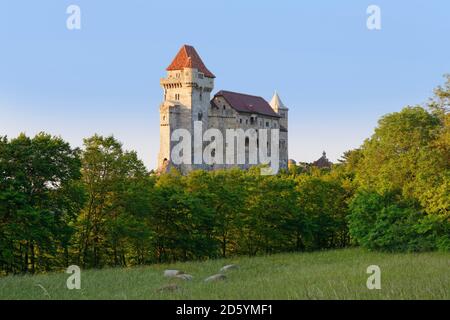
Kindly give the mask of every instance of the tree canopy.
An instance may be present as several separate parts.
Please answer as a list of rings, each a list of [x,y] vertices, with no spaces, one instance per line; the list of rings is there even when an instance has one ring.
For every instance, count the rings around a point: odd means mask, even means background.
[[[45,272],[75,264],[88,268],[131,265],[246,255],[267,254],[290,251],[308,251],[359,245],[371,250],[402,251],[450,250],[450,131],[449,127],[450,75],[447,82],[435,89],[435,94],[424,106],[410,106],[382,117],[373,133],[359,148],[345,152],[340,161],[331,168],[321,169],[310,164],[290,168],[274,176],[261,176],[259,168],[209,171],[194,171],[184,176],[175,170],[164,175],[147,170],[135,152],[125,150],[113,136],[106,137],[95,135],[84,140],[83,149],[73,148],[61,138],[41,133],[32,138],[22,134],[15,138],[0,137],[0,274]]]

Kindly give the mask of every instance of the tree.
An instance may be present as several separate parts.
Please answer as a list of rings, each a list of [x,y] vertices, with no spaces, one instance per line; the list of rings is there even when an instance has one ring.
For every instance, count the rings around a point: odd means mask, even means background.
[[[240,252],[250,255],[254,255],[260,253],[268,254],[293,249],[291,248],[292,228],[292,224],[296,211],[296,204],[295,181],[285,175],[267,176],[260,176],[260,167],[255,167],[244,173],[243,177],[244,197],[245,201],[240,214],[239,227],[238,231],[240,240],[239,245]]]
[[[435,239],[424,235],[425,232],[420,230],[421,221],[424,216],[419,207],[402,198],[400,194],[393,192],[389,192],[382,194],[372,191],[360,191],[353,200],[350,206],[351,214],[349,217],[349,228],[353,239],[363,246],[369,249],[387,251],[423,251],[435,249],[436,247]]]
[[[241,214],[244,210],[246,196],[242,171],[238,169],[222,170],[216,171],[211,174],[211,182],[208,190],[212,193],[211,206],[214,211],[214,233],[220,244],[221,252],[221,256],[225,258],[229,252],[235,253],[239,250],[237,246],[239,241],[238,235],[242,224],[242,216]]]
[[[392,222],[387,214],[391,212],[392,218],[399,217],[400,210],[403,218],[402,224],[411,223],[410,230],[421,230],[415,234],[417,241],[422,244],[423,248],[406,239],[402,245],[393,246],[398,249],[411,250],[420,250],[424,248],[439,248],[447,250],[450,246],[450,209],[450,116],[448,112],[450,92],[450,77],[447,75],[447,82],[444,86],[440,86],[435,90],[435,94],[426,107],[431,111],[419,106],[405,108],[399,112],[386,115],[380,120],[373,136],[365,141],[361,149],[361,156],[355,168],[356,176],[356,181],[360,190],[368,190],[382,196],[389,194],[398,194],[400,206],[395,209],[391,206],[380,209],[385,213],[383,221]],[[405,203],[410,206],[407,211]]]
[[[434,97],[431,98],[427,106],[431,111],[434,114],[441,118],[446,117],[450,110],[450,74],[445,74],[446,82],[443,86],[438,86],[434,91]]]
[[[405,197],[413,196],[414,188],[413,184],[419,167],[419,161],[423,156],[421,155],[428,147],[430,143],[435,137],[439,122],[438,118],[429,113],[424,109],[420,107],[407,107],[400,112],[389,114],[381,118],[373,136],[369,139],[365,141],[362,147],[362,159],[360,163],[360,170],[357,171],[357,178],[361,186],[366,187],[372,187],[379,192],[400,190]]]
[[[128,240],[134,238],[133,233],[148,235],[143,229],[135,230],[139,225],[139,217],[145,214],[145,210],[150,210],[147,195],[145,195],[148,175],[143,164],[137,157],[135,152],[124,152],[120,143],[113,136],[105,137],[96,135],[83,141],[85,149],[82,155],[82,178],[87,194],[87,203],[81,212],[77,222],[78,232],[77,239],[79,260],[84,266],[99,267],[105,264],[120,265],[126,265],[128,249]]]
[[[23,134],[9,141],[6,137],[0,138],[0,262],[6,272],[32,272],[51,269],[55,265],[68,264],[68,245],[73,232],[71,224],[83,202],[83,194],[78,181],[80,177],[80,165],[79,150],[71,148],[69,144],[58,137],[53,137],[47,134],[40,133],[31,139]],[[55,263],[59,258],[62,263]]]
[[[348,195],[345,189],[341,185],[339,181],[329,178],[328,175],[320,176],[310,176],[306,175],[298,178],[297,182],[298,204],[301,214],[306,218],[305,223],[309,228],[306,228],[310,241],[308,245],[309,249],[314,249],[338,247],[344,247],[348,242],[348,234],[346,221],[347,211],[347,201]]]

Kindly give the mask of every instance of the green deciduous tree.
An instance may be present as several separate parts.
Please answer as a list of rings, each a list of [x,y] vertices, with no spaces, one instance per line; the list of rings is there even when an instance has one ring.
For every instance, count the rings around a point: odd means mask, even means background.
[[[377,225],[393,223],[392,219],[400,218],[400,225],[404,227],[405,237],[398,231],[396,237],[404,240],[404,244],[388,245],[399,250],[420,250],[434,248],[448,249],[450,241],[450,129],[450,116],[448,112],[450,91],[450,77],[447,76],[447,83],[435,89],[435,95],[425,108],[420,106],[405,108],[399,112],[386,115],[380,120],[373,136],[365,141],[360,150],[360,156],[354,168],[357,185],[362,190],[369,190],[380,197],[389,194],[396,194],[399,199],[395,205],[381,207],[383,214],[376,210],[372,213],[377,215]],[[352,215],[362,217],[363,213],[356,209],[363,207],[364,201],[368,201],[370,197],[366,195],[358,195],[364,199],[352,208]],[[353,234],[358,241],[368,246],[370,241],[366,241],[353,229]],[[416,241],[409,241],[406,230],[421,231],[414,234]],[[379,228],[378,233],[383,231]]]
[[[77,182],[80,177],[80,162],[78,149],[73,149],[64,141],[60,138],[41,133],[32,138],[23,135],[8,141],[6,137],[0,138],[0,262],[6,272],[32,272],[51,269],[55,265],[60,266],[68,263],[68,249],[73,230],[70,224],[75,218],[84,200],[80,185]]]
[[[129,242],[137,237],[149,237],[148,231],[144,229],[145,225],[139,222],[150,210],[149,197],[148,193],[152,183],[148,180],[148,175],[143,164],[137,157],[135,152],[127,152],[122,150],[122,145],[113,137],[104,137],[96,135],[84,140],[85,149],[82,158],[82,179],[87,193],[87,202],[79,216],[77,224],[78,231],[77,236],[78,257],[82,265],[90,267],[99,267],[106,264],[121,265],[126,265],[129,251]],[[143,259],[142,255],[139,259]]]

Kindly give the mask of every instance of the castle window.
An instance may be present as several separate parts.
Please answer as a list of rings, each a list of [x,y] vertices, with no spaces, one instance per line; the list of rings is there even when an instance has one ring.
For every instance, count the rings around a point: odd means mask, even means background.
[[[250,123],[253,125],[255,121],[255,118],[253,117],[250,118]]]
[[[249,147],[249,137],[246,137],[245,140],[245,147]]]
[[[203,96],[201,91],[200,93],[200,101],[202,101]]]
[[[203,79],[204,77],[202,73],[198,73],[198,77],[199,79]]]
[[[227,109],[226,108],[225,104],[224,106],[223,104],[223,110]]]
[[[269,127],[269,122],[266,122],[266,127]]]
[[[180,98],[180,94],[175,94],[175,100],[179,100]]]
[[[202,121],[202,117],[203,115],[201,111],[198,113],[198,121]]]
[[[239,119],[240,124],[242,124],[242,119]]]
[[[248,124],[248,119],[246,119],[246,124]]]

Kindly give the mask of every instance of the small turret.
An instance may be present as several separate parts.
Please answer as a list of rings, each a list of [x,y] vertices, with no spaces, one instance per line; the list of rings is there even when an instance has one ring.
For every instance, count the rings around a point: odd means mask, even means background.
[[[280,123],[280,143],[279,147],[280,151],[280,167],[284,168],[288,168],[288,113],[289,109],[284,105],[279,96],[277,92],[275,91],[274,95],[270,103],[271,108],[280,116],[279,125]]]
[[[275,91],[274,95],[270,103],[271,107],[275,110],[274,111],[278,112],[281,110],[288,110],[288,108],[284,105],[279,96],[277,92]]]

